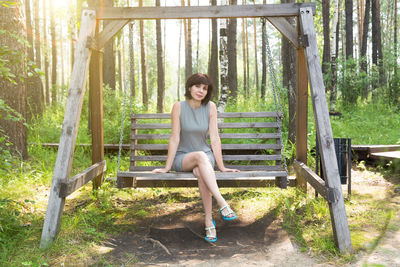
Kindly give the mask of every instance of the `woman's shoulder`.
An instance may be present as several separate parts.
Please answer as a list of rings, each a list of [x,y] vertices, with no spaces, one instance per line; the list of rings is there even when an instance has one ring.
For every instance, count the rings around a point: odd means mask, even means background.
[[[216,109],[216,104],[212,101],[207,102],[209,103],[210,108]]]
[[[178,112],[179,114],[181,107],[181,102],[183,101],[178,101],[174,103],[172,107],[171,113]]]

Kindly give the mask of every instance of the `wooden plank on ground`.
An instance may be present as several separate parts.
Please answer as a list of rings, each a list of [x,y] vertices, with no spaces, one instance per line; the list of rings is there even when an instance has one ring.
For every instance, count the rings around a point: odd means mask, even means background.
[[[386,152],[383,152],[371,153],[370,157],[374,159],[388,161],[392,161],[396,163],[400,163],[400,151],[390,151]]]
[[[357,151],[366,151],[369,153],[383,152],[394,151],[400,151],[400,145],[352,145],[351,148],[352,150]]]
[[[68,196],[80,188],[84,185],[98,176],[104,173],[106,169],[106,161],[104,160],[102,161],[97,163],[86,169],[82,172],[67,180],[60,183],[60,189],[59,196],[63,198],[67,197]]]
[[[309,3],[298,4],[294,3],[288,3],[286,4],[251,5],[208,6],[164,7],[125,7],[101,8],[98,13],[98,19],[110,19],[114,20],[129,19],[168,19],[213,18],[233,18],[256,17],[275,17],[298,16],[300,7],[308,7],[315,12],[315,3]]]
[[[342,191],[334,145],[332,130],[330,122],[328,107],[326,100],[325,89],[324,85],[318,48],[315,27],[313,19],[313,12],[311,8],[300,8],[300,26],[305,39],[308,39],[308,43],[305,49],[307,63],[307,67],[311,90],[311,96],[316,124],[317,134],[319,141],[324,174],[328,187],[338,191],[338,202],[329,203],[333,230],[336,243],[341,253],[352,252],[352,246],[347,218]]]
[[[69,92],[66,106],[64,119],[58,152],[55,165],[46,214],[43,227],[40,245],[41,249],[47,247],[53,242],[57,235],[59,230],[65,199],[59,197],[57,188],[60,182],[68,178],[70,174],[76,139],[83,100],[85,93],[87,75],[88,71],[91,52],[87,45],[88,40],[94,38],[96,23],[96,16],[95,11],[86,10],[82,12],[82,17],[80,31],[76,49],[74,64],[69,87]]]

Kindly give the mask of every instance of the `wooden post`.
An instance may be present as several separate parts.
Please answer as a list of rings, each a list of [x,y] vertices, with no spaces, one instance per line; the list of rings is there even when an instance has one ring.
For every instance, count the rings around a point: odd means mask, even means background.
[[[308,83],[307,66],[306,64],[304,47],[299,47],[296,51],[297,58],[296,63],[296,128],[296,160],[307,164],[307,146],[308,104]],[[307,181],[296,170],[296,177],[297,187],[301,189],[305,192],[307,191]]]
[[[89,88],[90,106],[92,145],[92,164],[100,162],[104,160],[104,140],[103,117],[103,98],[102,91],[103,79],[102,70],[103,56],[103,52],[101,52],[97,46],[96,49],[93,49],[90,63],[89,72]],[[100,187],[103,180],[104,172],[97,177],[93,181],[93,189],[96,189]],[[99,27],[99,22],[97,22],[96,31],[96,35],[98,35]]]
[[[89,10],[82,11],[81,27],[77,44],[74,63],[69,90],[63,125],[57,157],[55,165],[50,193],[46,215],[44,222],[40,245],[41,249],[47,247],[53,242],[57,235],[59,230],[65,199],[59,196],[59,191],[60,183],[68,179],[70,175],[71,168],[79,122],[85,90],[85,86],[91,52],[87,45],[94,36],[96,23],[96,15],[95,11]]]
[[[320,58],[318,51],[316,35],[313,19],[312,9],[308,8],[300,8],[300,26],[302,30],[302,40],[306,47],[305,50],[307,65],[309,79],[310,81],[314,115],[316,123],[318,137],[320,148],[324,174],[328,188],[337,192],[338,201],[329,204],[333,230],[336,243],[341,253],[352,252],[352,246],[344,202],[335,151],[333,138],[325,92],[321,67]]]

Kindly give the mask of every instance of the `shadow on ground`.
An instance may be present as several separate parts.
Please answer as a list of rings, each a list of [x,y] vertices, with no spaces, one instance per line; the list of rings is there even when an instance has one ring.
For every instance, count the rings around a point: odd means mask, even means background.
[[[192,261],[200,261],[210,259],[216,259],[230,258],[239,254],[240,255],[269,250],[266,248],[276,242],[280,242],[288,236],[282,229],[276,217],[276,210],[271,211],[263,217],[251,223],[239,219],[234,222],[226,222],[217,217],[216,221],[218,240],[215,244],[210,244],[204,241],[204,229],[202,213],[196,208],[190,208],[183,216],[182,213],[170,214],[142,222],[135,232],[126,232],[108,241],[103,245],[112,248],[112,251],[103,255],[103,259],[112,264],[129,265],[138,264],[142,265],[161,264],[167,264]]]

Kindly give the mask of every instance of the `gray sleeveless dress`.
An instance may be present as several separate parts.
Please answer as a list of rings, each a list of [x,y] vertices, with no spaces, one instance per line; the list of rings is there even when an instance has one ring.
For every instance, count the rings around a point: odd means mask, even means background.
[[[209,144],[207,142],[207,136],[209,125],[209,102],[205,105],[200,105],[200,107],[196,109],[192,108],[187,101],[181,101],[180,104],[180,142],[178,146],[174,161],[171,169],[178,172],[182,172],[182,161],[184,157],[187,153],[198,151],[202,151],[206,153],[214,169],[215,161],[214,156]]]

